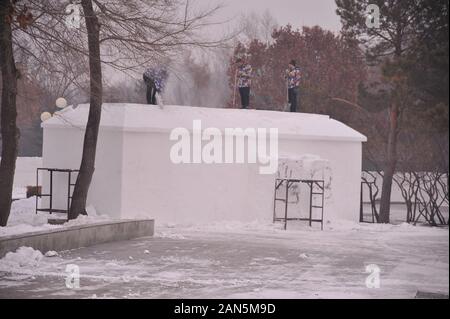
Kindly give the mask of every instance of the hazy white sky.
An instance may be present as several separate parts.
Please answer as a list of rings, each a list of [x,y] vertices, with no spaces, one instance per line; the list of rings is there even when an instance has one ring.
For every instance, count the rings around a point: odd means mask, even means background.
[[[196,2],[211,5],[215,3],[221,3],[224,7],[217,15],[218,18],[224,20],[236,17],[243,13],[255,12],[258,13],[263,13],[267,10],[271,13],[280,25],[285,25],[289,23],[295,27],[318,25],[326,29],[333,31],[339,31],[341,26],[339,17],[335,14],[336,6],[334,0],[198,0]]]
[[[214,16],[209,19],[209,22],[217,23],[232,20],[227,23],[211,26],[201,31],[208,38],[214,38],[225,35],[237,30],[237,25],[242,14],[248,14],[254,12],[258,14],[262,14],[268,10],[280,26],[284,26],[290,24],[296,28],[303,26],[311,26],[318,25],[325,29],[335,32],[337,32],[341,29],[340,18],[335,14],[336,8],[335,0],[188,0],[195,9],[201,10],[213,7],[219,3],[223,6]]]

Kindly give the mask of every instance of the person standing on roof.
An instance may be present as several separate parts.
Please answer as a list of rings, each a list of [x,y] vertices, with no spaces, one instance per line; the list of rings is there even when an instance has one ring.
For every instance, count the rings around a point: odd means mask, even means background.
[[[241,98],[241,104],[243,109],[248,109],[250,102],[250,91],[252,72],[252,68],[250,64],[246,62],[246,60],[239,58],[236,62],[238,65],[237,72],[236,76],[237,84]]]
[[[299,108],[298,107],[299,88],[301,79],[301,70],[297,65],[295,60],[291,60],[285,73],[285,77],[287,81],[288,93],[288,102],[290,106],[290,112],[297,112]]]
[[[158,105],[156,95],[160,95],[163,92],[168,75],[166,70],[163,68],[149,68],[144,72],[143,77],[145,83],[147,87],[147,92],[146,96],[147,100],[147,103],[153,105]]]

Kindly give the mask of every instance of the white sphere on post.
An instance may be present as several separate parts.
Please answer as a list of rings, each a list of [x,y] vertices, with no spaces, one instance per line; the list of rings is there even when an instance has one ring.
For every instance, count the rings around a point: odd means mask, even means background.
[[[67,105],[67,100],[65,98],[61,97],[56,100],[56,106],[61,109],[65,108]]]
[[[52,114],[48,112],[43,112],[40,117],[41,121],[44,122],[52,117]]]

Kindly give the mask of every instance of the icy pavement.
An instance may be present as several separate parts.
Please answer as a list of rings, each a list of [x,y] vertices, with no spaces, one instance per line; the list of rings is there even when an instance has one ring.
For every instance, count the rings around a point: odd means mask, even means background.
[[[418,290],[427,292],[449,294],[449,229],[437,229],[422,227],[379,225],[359,225],[355,224],[328,226],[324,232],[303,228],[285,232],[270,225],[217,224],[206,227],[158,227],[156,237],[100,245],[61,253],[57,256],[47,257],[28,249],[7,256],[0,260],[0,298],[251,298],[414,298]],[[376,264],[380,270],[380,289],[370,289],[366,287],[366,266]],[[80,288],[66,288],[68,265],[78,265],[80,274]]]

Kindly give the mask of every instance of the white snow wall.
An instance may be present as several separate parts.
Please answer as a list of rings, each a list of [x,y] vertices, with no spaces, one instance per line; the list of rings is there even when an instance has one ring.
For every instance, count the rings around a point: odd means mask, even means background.
[[[97,154],[96,167],[87,204],[93,205],[100,214],[106,214],[116,218],[148,217],[156,219],[158,223],[200,223],[227,220],[251,221],[256,220],[272,221],[275,175],[260,175],[256,164],[189,164],[175,165],[169,159],[170,149],[174,142],[169,142],[169,132],[127,132],[105,128],[101,128]],[[279,144],[280,156],[293,156],[303,154],[313,154],[328,160],[332,173],[331,188],[333,194],[327,194],[325,205],[325,220],[336,219],[359,220],[359,206],[361,171],[361,143],[349,141],[310,140],[294,138],[286,139],[280,138]],[[81,158],[84,131],[78,128],[56,128],[48,127],[44,129],[43,167],[70,168],[78,168]],[[59,175],[55,180],[56,199],[55,208],[66,208],[67,189],[65,177]]]
[[[124,154],[132,153],[136,156],[127,156],[123,163],[123,216],[127,218],[142,216],[154,217],[158,223],[202,223],[215,221],[230,220],[252,221],[258,219],[266,219],[271,218],[270,211],[272,206],[273,180],[273,175],[262,175],[258,173],[259,166],[252,164],[173,164],[170,159],[170,150],[174,142],[168,143],[169,139],[168,133],[141,134],[137,132],[126,135],[124,146]]]

